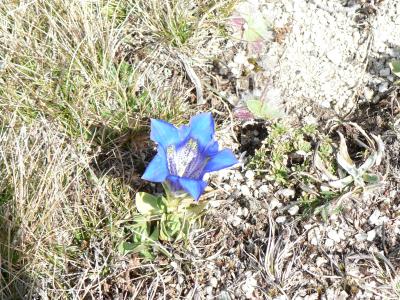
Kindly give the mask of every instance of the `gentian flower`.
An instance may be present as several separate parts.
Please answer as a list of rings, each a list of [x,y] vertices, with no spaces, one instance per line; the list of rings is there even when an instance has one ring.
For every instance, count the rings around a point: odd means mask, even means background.
[[[232,166],[238,162],[231,150],[226,149],[219,151],[218,142],[214,140],[215,126],[211,113],[201,113],[191,118],[189,126],[185,125],[178,128],[163,120],[151,119],[151,131],[150,138],[158,144],[157,148],[158,152],[148,166],[142,178],[143,179],[154,182],[167,182],[174,192],[185,191],[197,201],[207,185],[203,178],[205,173],[216,171]]]

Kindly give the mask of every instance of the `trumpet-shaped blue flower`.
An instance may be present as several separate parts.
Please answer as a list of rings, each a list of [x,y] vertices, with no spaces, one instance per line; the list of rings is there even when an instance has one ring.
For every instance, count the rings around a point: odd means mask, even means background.
[[[174,191],[186,191],[197,201],[207,185],[203,178],[205,173],[216,171],[229,167],[237,163],[237,160],[231,150],[226,149],[219,151],[218,143],[214,138],[215,126],[211,113],[202,113],[191,118],[189,125],[184,125],[178,128],[169,123],[162,120],[151,119],[151,131],[150,138],[158,144],[158,152],[148,166],[142,178],[149,181],[156,182],[162,182],[167,181]]]

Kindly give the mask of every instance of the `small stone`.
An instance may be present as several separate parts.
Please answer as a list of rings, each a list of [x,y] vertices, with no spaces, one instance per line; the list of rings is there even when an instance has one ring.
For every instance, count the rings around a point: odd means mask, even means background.
[[[339,295],[337,299],[340,300],[344,300],[349,299],[349,295],[346,293],[347,292],[342,290]]]
[[[360,242],[365,241],[367,238],[367,234],[365,233],[359,233],[355,235],[355,239]]]
[[[257,286],[257,281],[250,272],[246,272],[246,279],[243,285],[242,284],[242,289],[246,296],[246,298],[250,299],[253,298],[253,294],[256,286]]]
[[[385,77],[389,76],[391,72],[390,68],[385,68],[381,70],[380,70],[379,74],[381,77]]]
[[[329,238],[327,238],[325,242],[325,246],[328,248],[333,247],[335,243],[334,240],[333,240]]]
[[[277,194],[283,196],[285,198],[293,198],[295,195],[295,190],[287,188],[288,189],[282,189],[277,192]]]
[[[260,194],[266,194],[270,192],[270,190],[268,185],[261,185],[258,189]]]
[[[374,229],[367,232],[367,240],[369,241],[373,241],[375,239],[376,235],[376,230]]]
[[[381,83],[378,87],[378,91],[381,93],[385,93],[388,89],[388,82],[385,82]]]
[[[320,267],[328,262],[326,258],[322,257],[317,257],[316,262],[317,267]]]
[[[211,277],[210,281],[210,285],[214,288],[216,288],[218,285],[218,281],[215,277]]]
[[[242,223],[242,219],[240,217],[236,216],[234,216],[231,220],[231,222],[232,226],[237,227]]]
[[[239,216],[247,217],[249,213],[249,212],[248,208],[244,207],[239,207],[237,211],[236,215]]]
[[[328,231],[327,235],[329,238],[330,239],[337,243],[339,243],[341,241],[340,237],[337,232],[338,231],[333,230],[329,230],[331,231]]]
[[[269,205],[272,210],[276,208],[278,208],[282,206],[282,204],[280,203],[278,199],[274,198],[272,198]]]
[[[205,293],[208,295],[212,295],[213,293],[213,287],[211,286],[207,286],[205,289]]]
[[[284,216],[280,216],[276,218],[276,223],[281,224],[285,223],[286,221],[286,217]]]
[[[246,170],[245,177],[250,180],[254,180],[255,174],[255,172],[251,170],[248,170],[247,172]]]
[[[333,63],[337,65],[340,65],[342,61],[342,56],[339,50],[337,49],[333,49],[327,53],[327,58]]]
[[[299,206],[297,205],[292,206],[288,211],[291,216],[296,215],[299,211]]]
[[[308,241],[313,245],[318,245],[320,243],[321,237],[321,232],[319,228],[312,228],[308,233]]]
[[[380,212],[378,209],[375,209],[373,213],[370,216],[368,220],[368,223],[371,225],[379,225],[377,224],[381,213]]]
[[[244,196],[248,196],[251,197],[252,195],[250,190],[248,186],[244,185],[243,184],[240,188],[241,192]]]
[[[341,240],[346,240],[346,235],[344,230],[343,229],[339,229],[338,232],[338,234]]]

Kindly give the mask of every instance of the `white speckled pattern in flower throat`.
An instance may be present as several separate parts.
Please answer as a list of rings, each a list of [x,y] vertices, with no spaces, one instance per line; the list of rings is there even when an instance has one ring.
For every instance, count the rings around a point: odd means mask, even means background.
[[[200,178],[206,164],[209,158],[203,156],[199,149],[198,143],[195,139],[190,139],[187,143],[177,148],[173,145],[168,146],[167,151],[167,156],[168,168],[171,174],[176,176],[189,178],[196,179]]]

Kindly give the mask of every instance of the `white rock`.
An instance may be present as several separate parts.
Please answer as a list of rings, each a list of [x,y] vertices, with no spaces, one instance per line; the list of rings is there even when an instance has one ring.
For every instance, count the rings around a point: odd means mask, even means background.
[[[375,209],[373,213],[370,216],[368,220],[368,223],[371,225],[377,225],[377,223],[381,214],[379,210],[377,209]]]
[[[327,238],[325,242],[325,246],[328,248],[333,247],[335,244],[334,240],[333,240],[329,238]]]
[[[218,281],[215,277],[211,277],[210,280],[210,285],[214,288],[216,288],[218,285]]]
[[[252,195],[252,194],[248,186],[246,185],[242,185],[240,188],[241,192],[244,196],[248,196],[251,197]]]
[[[254,180],[255,174],[255,172],[251,170],[247,170],[245,174],[245,177],[250,180]]]
[[[349,298],[349,296],[346,292],[342,290],[340,293],[338,298],[336,299],[341,300],[345,300]]]
[[[253,294],[256,286],[257,286],[257,281],[250,272],[246,272],[246,279],[243,285],[242,284],[242,289],[245,294],[246,298],[251,299],[253,298]]]
[[[343,229],[339,229],[338,232],[338,234],[341,240],[346,240],[346,238],[347,238],[344,230]]]
[[[283,204],[279,202],[279,200],[274,197],[275,198],[272,198],[269,205],[272,210],[276,208],[280,208],[282,205]]]
[[[380,69],[379,74],[380,76],[385,77],[389,76],[391,72],[390,68],[385,68],[381,70]]]
[[[249,212],[248,208],[245,207],[241,208],[243,207],[239,207],[237,211],[236,215],[239,216],[247,217],[249,213]]]
[[[208,295],[212,295],[213,293],[213,287],[211,286],[207,286],[205,289],[205,293]]]
[[[327,263],[328,261],[326,258],[322,257],[317,257],[316,262],[317,267],[321,267],[322,265]]]
[[[242,223],[242,219],[240,217],[236,216],[232,217],[234,218],[230,218],[230,220],[229,220],[232,225],[232,226],[237,227]]]
[[[381,83],[378,87],[378,91],[381,93],[385,93],[388,89],[388,82],[385,82]]]
[[[365,241],[367,238],[367,234],[365,233],[359,233],[355,235],[355,239],[360,242],[363,241]]]
[[[286,222],[286,217],[284,216],[281,216],[277,217],[275,221],[277,222],[275,223],[282,224]]]
[[[286,198],[293,198],[295,195],[295,190],[287,188],[286,189],[282,189],[277,192],[278,195],[281,195]]]
[[[376,235],[376,231],[377,230],[373,229],[367,232],[367,240],[369,241],[373,241],[375,239]]]
[[[333,230],[329,230],[331,231],[328,231],[327,236],[336,243],[339,243],[341,241],[340,237],[337,232],[338,231]]]
[[[389,218],[385,216],[381,216],[381,218],[380,216],[376,224],[378,226],[384,225],[383,224],[388,222],[389,220]]]
[[[288,211],[290,215],[296,215],[299,211],[299,206],[297,205],[295,205],[291,207]]]
[[[340,65],[342,60],[342,55],[339,49],[333,49],[327,53],[327,58],[332,62],[337,65]]]
[[[245,54],[245,52],[241,51],[239,52],[235,55],[235,56],[233,60],[234,62],[235,63],[239,65],[246,65],[248,62],[248,60]]]
[[[270,192],[270,190],[268,186],[269,185],[261,185],[258,190],[259,190],[259,193],[262,194],[266,194]]]
[[[320,244],[321,238],[321,232],[319,228],[314,228],[309,231],[307,236],[308,240],[312,245],[316,245]]]

